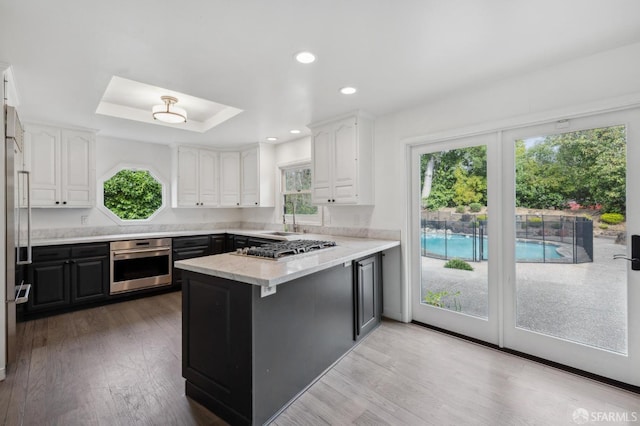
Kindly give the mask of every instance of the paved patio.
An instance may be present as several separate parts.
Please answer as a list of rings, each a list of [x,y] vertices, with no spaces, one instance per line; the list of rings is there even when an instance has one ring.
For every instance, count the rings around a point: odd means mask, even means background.
[[[523,328],[625,354],[627,350],[627,324],[626,277],[627,265],[625,260],[613,260],[613,254],[625,253],[627,247],[614,243],[614,239],[594,238],[594,261],[588,264],[516,263],[517,295],[517,326]],[[446,291],[451,295],[460,292],[456,298],[462,313],[486,318],[488,313],[487,262],[470,262],[475,271],[456,270],[444,268],[444,260],[422,257],[422,290],[424,296],[427,290],[434,292]],[[455,310],[452,295],[442,300]]]

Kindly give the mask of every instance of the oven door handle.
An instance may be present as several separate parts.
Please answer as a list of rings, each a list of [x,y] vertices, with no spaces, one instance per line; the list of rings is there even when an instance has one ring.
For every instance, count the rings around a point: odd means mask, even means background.
[[[147,249],[139,249],[127,251],[112,251],[112,260],[122,260],[138,258],[170,255],[171,251],[170,248],[151,248]]]

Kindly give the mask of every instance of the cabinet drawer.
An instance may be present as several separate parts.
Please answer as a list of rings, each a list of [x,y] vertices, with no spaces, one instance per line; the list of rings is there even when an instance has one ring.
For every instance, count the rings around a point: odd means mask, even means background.
[[[175,248],[173,251],[173,255],[172,260],[174,261],[187,259],[206,256],[210,253],[208,253],[209,249],[207,245],[203,247],[197,247],[186,249],[176,250]]]
[[[100,243],[96,244],[79,245],[71,247],[71,258],[79,258],[100,256],[109,255],[109,243]]]
[[[185,248],[200,246],[209,246],[209,237],[205,235],[205,236],[186,237],[174,238],[172,241],[172,246],[174,249]]]
[[[71,254],[71,247],[67,246],[47,246],[43,247],[33,247],[32,258],[33,262],[38,262],[58,260],[64,260],[70,258]]]

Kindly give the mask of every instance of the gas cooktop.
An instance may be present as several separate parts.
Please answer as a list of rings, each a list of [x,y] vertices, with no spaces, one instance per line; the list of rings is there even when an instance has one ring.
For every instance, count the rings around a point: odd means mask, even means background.
[[[235,254],[240,255],[265,258],[278,260],[279,259],[300,254],[307,253],[327,248],[336,246],[336,243],[332,241],[310,240],[295,240],[270,243],[257,247],[247,247],[236,250]]]

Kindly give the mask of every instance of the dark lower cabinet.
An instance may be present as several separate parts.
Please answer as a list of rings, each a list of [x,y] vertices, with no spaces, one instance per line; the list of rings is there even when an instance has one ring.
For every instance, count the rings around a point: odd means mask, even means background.
[[[59,261],[41,262],[34,263],[27,268],[27,281],[32,284],[31,294],[27,303],[28,311],[32,312],[49,309],[67,307],[70,303],[69,266],[69,260],[57,260]]]
[[[186,395],[199,402],[230,423],[236,425],[266,424],[301,392],[369,332],[379,324],[381,311],[381,281],[379,255],[372,255],[278,285],[274,294],[262,298],[258,286],[184,270],[182,322],[182,373],[186,380]]]
[[[43,311],[64,309],[75,305],[102,300],[108,298],[109,288],[109,245],[105,243],[93,244],[35,247],[33,251],[33,263],[26,268],[26,281],[32,284],[32,289],[24,314],[38,313]]]
[[[212,255],[225,253],[227,251],[226,246],[226,235],[210,235],[210,253]]]
[[[99,256],[99,257],[76,259],[70,260],[71,278],[71,302],[75,303],[90,302],[105,299],[109,293],[109,275],[110,273],[108,256]]]
[[[172,262],[206,256],[210,255],[210,240],[209,236],[191,236],[187,237],[177,237],[172,239]],[[174,287],[181,287],[182,283],[182,271],[172,267],[172,282]]]
[[[354,261],[354,325],[354,340],[358,340],[369,332],[379,324],[381,320],[382,304],[381,294],[382,296],[380,265],[379,253],[365,258]]]

